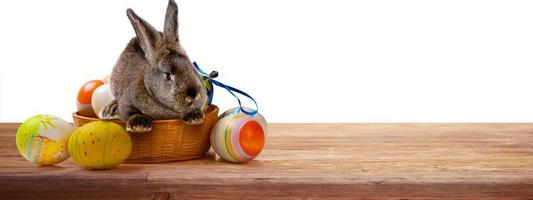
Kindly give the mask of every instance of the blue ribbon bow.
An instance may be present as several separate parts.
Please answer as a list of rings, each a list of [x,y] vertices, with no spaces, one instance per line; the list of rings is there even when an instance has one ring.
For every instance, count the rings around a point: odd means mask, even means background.
[[[239,104],[240,109],[242,112],[251,116],[255,115],[258,111],[258,105],[254,98],[249,95],[246,93],[236,88],[229,86],[218,81],[213,79],[214,77],[213,77],[206,73],[200,68],[196,62],[192,62],[196,70],[203,76],[208,78],[213,84],[223,88],[225,89],[232,95],[236,98]],[[249,111],[245,110],[241,103],[241,101],[234,92],[235,92],[249,98],[250,99],[254,102],[256,108],[255,110],[251,109],[251,111]]]

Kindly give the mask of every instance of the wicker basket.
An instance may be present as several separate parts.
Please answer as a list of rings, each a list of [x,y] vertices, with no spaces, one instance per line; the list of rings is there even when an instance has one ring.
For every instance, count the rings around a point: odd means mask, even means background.
[[[206,109],[204,123],[197,125],[189,125],[180,120],[154,120],[152,123],[152,132],[141,134],[129,133],[132,139],[133,145],[132,151],[129,157],[125,162],[128,163],[150,163],[176,161],[195,159],[204,157],[210,146],[209,136],[212,128],[216,123],[219,109],[216,105],[211,105]],[[76,127],[78,127],[90,122],[98,120],[98,119],[79,115],[74,112],[73,117]],[[110,120],[125,127],[125,124],[122,120]]]

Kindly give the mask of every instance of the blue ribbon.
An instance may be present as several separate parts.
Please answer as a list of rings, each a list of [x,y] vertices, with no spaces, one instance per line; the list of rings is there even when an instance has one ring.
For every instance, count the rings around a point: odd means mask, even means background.
[[[246,93],[236,88],[227,85],[213,79],[210,75],[206,73],[200,68],[196,62],[192,62],[196,70],[202,75],[208,78],[213,84],[223,88],[225,89],[232,95],[236,98],[239,104],[240,109],[242,112],[251,116],[255,115],[258,111],[258,105],[254,98],[249,95]],[[249,98],[250,99],[254,102],[256,109],[254,110],[249,111],[245,110],[241,103],[241,101],[234,92],[235,92]]]

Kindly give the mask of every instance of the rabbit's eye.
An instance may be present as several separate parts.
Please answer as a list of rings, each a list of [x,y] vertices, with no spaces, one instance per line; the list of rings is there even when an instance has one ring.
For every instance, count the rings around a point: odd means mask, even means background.
[[[169,73],[165,73],[166,80],[169,81],[171,80],[171,74]]]

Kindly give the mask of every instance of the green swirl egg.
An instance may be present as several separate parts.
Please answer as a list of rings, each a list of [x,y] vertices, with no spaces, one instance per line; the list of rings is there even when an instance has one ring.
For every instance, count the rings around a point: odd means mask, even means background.
[[[75,130],[73,125],[58,117],[51,115],[36,115],[23,122],[17,131],[16,140],[17,148],[20,154],[27,160],[40,165],[52,165],[66,160],[69,156],[67,149],[67,143],[69,135]]]

